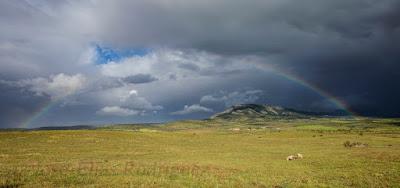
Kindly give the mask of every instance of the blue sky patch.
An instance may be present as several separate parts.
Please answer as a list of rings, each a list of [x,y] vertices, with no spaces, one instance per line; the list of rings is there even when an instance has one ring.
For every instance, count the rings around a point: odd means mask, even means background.
[[[145,48],[141,48],[121,49],[114,49],[109,47],[97,45],[96,43],[95,48],[97,56],[96,60],[96,64],[106,64],[110,62],[117,62],[123,59],[124,58],[136,56],[140,56],[141,57],[146,55],[150,53],[150,49]]]

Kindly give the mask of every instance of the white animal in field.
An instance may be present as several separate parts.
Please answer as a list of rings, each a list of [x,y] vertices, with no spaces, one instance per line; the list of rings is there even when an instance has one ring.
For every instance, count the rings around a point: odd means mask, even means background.
[[[297,157],[298,159],[302,159],[303,157],[303,155],[299,153],[297,153]]]
[[[295,160],[295,156],[293,155],[291,155],[286,158],[287,161],[294,160]]]
[[[232,131],[240,131],[240,128],[233,128]]]
[[[291,155],[286,158],[287,161],[301,159],[303,158],[303,155],[299,153],[295,155]]]

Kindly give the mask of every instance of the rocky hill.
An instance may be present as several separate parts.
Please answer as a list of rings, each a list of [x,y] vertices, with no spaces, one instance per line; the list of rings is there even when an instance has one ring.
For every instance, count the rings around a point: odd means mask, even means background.
[[[320,116],[329,115],[328,113],[324,113],[310,112],[300,111],[292,109],[279,106],[268,105],[250,104],[241,104],[239,105],[235,105],[229,108],[222,112],[216,114],[211,117],[211,119],[240,119],[247,118],[245,119],[254,118],[306,118],[316,116]]]

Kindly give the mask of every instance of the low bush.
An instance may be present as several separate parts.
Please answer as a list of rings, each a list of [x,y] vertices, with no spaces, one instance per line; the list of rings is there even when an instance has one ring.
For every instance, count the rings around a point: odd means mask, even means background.
[[[368,145],[369,144],[358,142],[354,142],[346,141],[343,143],[344,147],[348,148],[355,147],[367,147]]]

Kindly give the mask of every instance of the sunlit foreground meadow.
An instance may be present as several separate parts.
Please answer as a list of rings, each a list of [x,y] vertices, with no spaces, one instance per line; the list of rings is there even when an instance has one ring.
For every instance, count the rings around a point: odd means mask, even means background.
[[[139,126],[122,125],[105,127],[94,130],[21,131],[8,131],[0,132],[0,187],[178,187],[343,187],[400,187],[400,132],[399,121],[380,119],[363,119],[359,120],[339,119],[316,119],[314,120],[277,120],[253,122],[195,121],[178,122],[165,125]],[[303,159],[287,161],[286,156],[298,153],[303,154]]]

